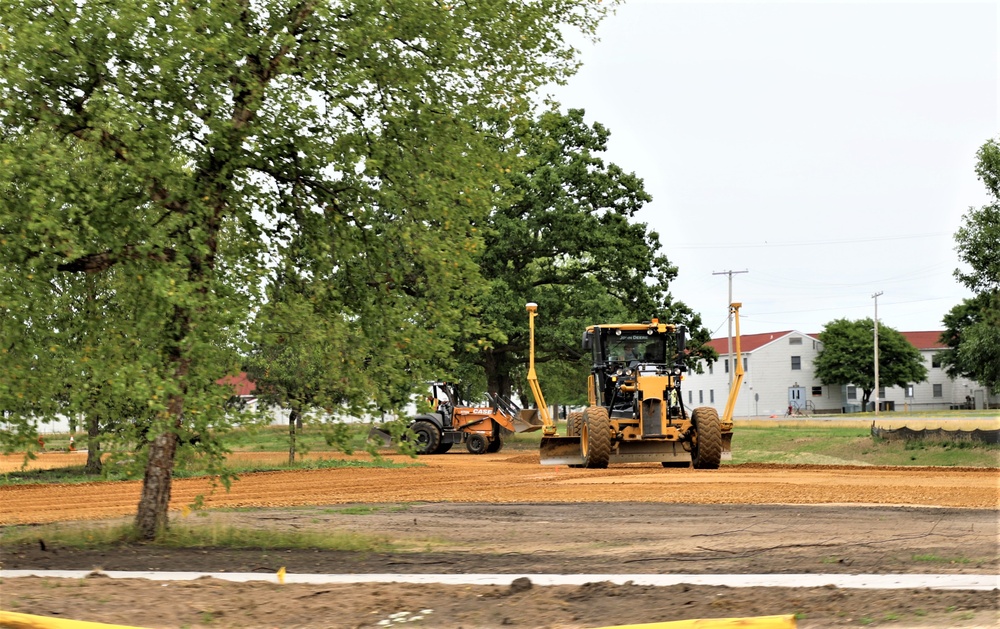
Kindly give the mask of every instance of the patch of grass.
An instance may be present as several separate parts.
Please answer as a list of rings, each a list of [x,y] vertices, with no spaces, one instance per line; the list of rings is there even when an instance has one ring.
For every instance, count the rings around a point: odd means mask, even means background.
[[[347,515],[367,515],[378,512],[383,509],[383,507],[375,506],[356,506],[354,507],[350,507],[339,509],[332,509],[325,511],[328,513],[337,513]]]
[[[237,527],[229,525],[176,523],[158,537],[152,545],[170,548],[286,549],[312,549],[380,552],[397,548],[387,537],[335,531],[302,531],[270,530]],[[77,524],[72,526],[55,525],[8,527],[0,528],[0,546],[6,551],[20,545],[38,544],[41,539],[46,545],[80,549],[108,548],[137,542],[138,536],[133,524],[81,526]]]
[[[972,562],[971,559],[964,557],[944,557],[933,554],[917,554],[912,556],[912,560],[916,562],[960,564],[967,564]]]
[[[869,426],[854,422],[835,420],[798,420],[785,422],[737,421],[734,428],[733,445],[733,463],[791,463],[829,465],[846,465],[975,467],[1000,468],[1000,446],[969,442],[921,442],[917,445],[910,445],[906,442],[877,440],[871,436]]]
[[[400,463],[385,459],[359,460],[348,460],[328,458],[318,459],[309,458],[291,464],[262,460],[238,460],[227,463],[224,468],[227,473],[234,474],[274,471],[353,468],[400,468],[425,465],[417,461]],[[0,486],[11,485],[59,483],[79,483],[101,481],[113,482],[129,479],[124,473],[120,473],[111,466],[106,465],[104,473],[99,476],[86,474],[84,466],[70,466],[50,469],[20,470],[0,474]],[[182,467],[178,465],[173,474],[175,478],[189,478],[209,475],[210,471],[195,460]]]

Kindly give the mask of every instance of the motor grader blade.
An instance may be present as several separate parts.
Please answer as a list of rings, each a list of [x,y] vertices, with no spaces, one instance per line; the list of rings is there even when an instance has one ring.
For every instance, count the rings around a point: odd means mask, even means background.
[[[540,464],[545,465],[581,465],[585,463],[581,438],[580,436],[542,436],[540,444]]]
[[[512,417],[511,419],[515,432],[519,433],[526,432],[533,432],[544,428],[544,423],[539,414],[537,409],[521,409],[517,416]]]

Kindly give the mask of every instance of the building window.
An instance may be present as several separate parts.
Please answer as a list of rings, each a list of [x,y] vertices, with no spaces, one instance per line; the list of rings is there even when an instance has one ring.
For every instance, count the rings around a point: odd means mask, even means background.
[[[943,397],[943,384],[933,384],[933,397],[938,398]]]
[[[744,357],[743,360],[743,367],[744,371],[748,371],[748,357]]]
[[[878,394],[880,399],[884,399],[886,394],[884,385],[879,387],[879,392]]]
[[[714,389],[709,391],[710,395],[710,403],[714,403],[715,402],[714,397]]]
[[[708,365],[708,371],[709,375],[712,375],[713,373],[713,363],[709,362]]]
[[[813,386],[812,389],[812,396],[822,396],[822,386]]]
[[[790,337],[789,340],[789,345],[802,345],[802,338],[800,337]]]
[[[935,356],[933,356],[931,362],[932,368],[940,368],[941,366],[940,360]]]
[[[688,391],[689,397],[688,403],[691,404],[693,403],[693,391],[690,390]]]
[[[909,398],[913,398],[914,397],[914,393],[915,385],[913,384],[909,384],[906,386],[905,393],[905,397]]]
[[[791,356],[791,370],[801,370],[801,356]]]
[[[857,398],[857,387],[854,385],[847,385],[847,399],[856,400]]]
[[[728,359],[724,359],[724,369],[725,373],[729,373],[729,364]]]

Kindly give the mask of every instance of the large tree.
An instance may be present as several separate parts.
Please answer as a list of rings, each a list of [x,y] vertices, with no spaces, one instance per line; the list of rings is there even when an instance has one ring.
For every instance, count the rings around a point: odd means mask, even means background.
[[[956,249],[965,267],[955,271],[955,277],[977,295],[956,306],[944,317],[945,330],[940,340],[950,348],[937,354],[952,378],[963,376],[972,379],[989,388],[995,393],[1000,393],[1000,244],[1000,144],[995,140],[990,140],[980,148],[978,155],[977,173],[986,186],[993,203],[979,208],[971,208],[963,218],[964,224],[955,234]]]
[[[853,384],[863,390],[862,408],[866,409],[875,385],[874,360],[874,321],[870,318],[857,320],[838,319],[826,324],[819,337],[823,345],[814,362],[816,376],[826,385],[842,385]],[[920,353],[901,333],[880,323],[878,330],[879,368],[879,386],[904,386],[926,380],[927,372]]]
[[[439,349],[458,331],[470,290],[479,280],[471,258],[480,241],[472,226],[487,213],[506,164],[477,121],[514,119],[528,112],[537,87],[564,78],[576,62],[562,35],[567,26],[591,33],[604,10],[596,0],[443,4],[418,0],[384,3],[291,0],[104,3],[85,0],[0,0],[0,208],[2,278],[0,348],[22,344],[25,331],[47,325],[42,305],[30,304],[31,296],[62,274],[118,274],[134,312],[133,337],[156,340],[119,367],[132,374],[154,417],[136,523],[141,537],[150,539],[166,526],[174,458],[183,435],[226,426],[226,389],[214,383],[239,365],[234,359],[265,279],[283,267],[329,283],[329,299],[344,303],[325,340],[331,352],[349,356],[339,377],[350,380],[355,365],[383,361],[388,372],[394,359],[424,341]],[[46,375],[27,359],[2,375],[0,407],[14,409],[25,382]],[[44,350],[36,346],[23,351],[28,359]],[[85,327],[84,316],[69,323]],[[350,389],[359,398],[373,393]]]
[[[710,338],[699,316],[669,294],[669,283],[678,272],[661,251],[658,234],[634,217],[651,199],[640,178],[603,158],[611,132],[599,123],[587,123],[584,110],[571,109],[565,113],[552,109],[512,130],[506,149],[520,157],[500,201],[484,226],[485,246],[479,263],[490,287],[475,299],[484,329],[480,336],[468,337],[463,362],[482,371],[488,391],[508,395],[514,387],[520,390],[528,346],[526,301],[539,303],[536,338],[539,367],[560,394],[552,397],[572,404],[587,399],[584,383],[589,363],[581,360],[580,339],[584,328],[595,323],[641,321],[656,317],[663,321],[687,325],[692,334],[692,362],[712,351],[700,346]],[[551,361],[573,363],[564,365],[546,365]]]

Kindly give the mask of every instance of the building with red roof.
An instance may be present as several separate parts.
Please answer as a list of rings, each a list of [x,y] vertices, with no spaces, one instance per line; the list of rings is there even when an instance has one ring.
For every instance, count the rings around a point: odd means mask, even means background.
[[[741,336],[740,353],[745,373],[734,414],[739,417],[823,414],[861,411],[862,390],[853,385],[826,385],[816,378],[812,364],[822,348],[818,333],[803,333],[794,329]],[[1000,398],[990,395],[988,389],[971,380],[960,378],[952,380],[933,356],[947,346],[940,341],[941,331],[900,332],[921,354],[928,371],[926,382],[912,383],[907,387],[881,386],[879,396],[882,410],[926,410],[968,408],[1000,408]],[[689,373],[684,380],[684,402],[688,407],[711,406],[722,412],[726,403],[731,381],[728,336],[710,340],[709,344],[721,357],[712,365],[702,361],[702,373]],[[737,358],[734,340],[734,363]]]

